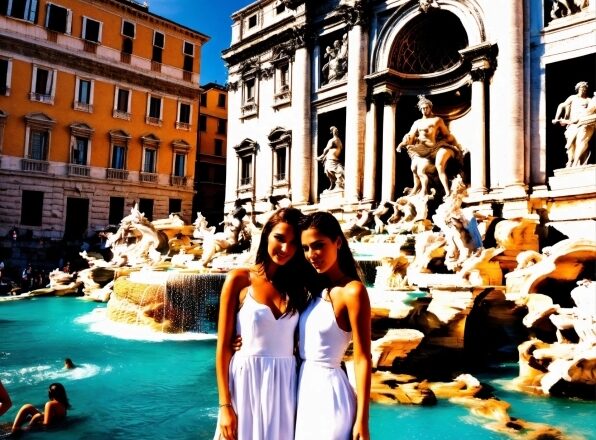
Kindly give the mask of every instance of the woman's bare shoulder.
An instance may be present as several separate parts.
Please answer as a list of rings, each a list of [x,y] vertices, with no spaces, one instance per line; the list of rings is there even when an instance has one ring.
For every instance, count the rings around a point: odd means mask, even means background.
[[[227,274],[226,279],[226,284],[241,288],[248,286],[250,283],[250,268],[237,268],[232,270]]]

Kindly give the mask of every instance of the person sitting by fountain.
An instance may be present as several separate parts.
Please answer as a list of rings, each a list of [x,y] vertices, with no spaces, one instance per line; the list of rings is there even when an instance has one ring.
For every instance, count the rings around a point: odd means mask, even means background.
[[[254,265],[248,268],[240,268],[229,271],[221,291],[216,356],[216,371],[219,399],[218,424],[215,435],[215,439],[242,440],[291,439],[294,435],[294,420],[296,408],[296,360],[294,356],[295,335],[299,313],[304,308],[307,298],[304,286],[305,275],[309,267],[300,251],[300,233],[299,222],[304,215],[296,208],[281,208],[271,216],[263,228]],[[231,342],[235,333],[241,334],[243,338],[243,347],[235,353]]]
[[[68,399],[67,394],[63,385],[59,383],[52,383],[49,387],[48,392],[49,400],[45,405],[43,413],[30,404],[24,404],[18,412],[13,424],[11,432],[14,433],[21,431],[24,423],[28,422],[27,430],[36,427],[49,427],[54,426],[65,420],[67,415],[68,410],[71,406]]]
[[[0,416],[6,413],[12,406],[12,401],[7,391],[3,385],[1,381],[0,382]]]

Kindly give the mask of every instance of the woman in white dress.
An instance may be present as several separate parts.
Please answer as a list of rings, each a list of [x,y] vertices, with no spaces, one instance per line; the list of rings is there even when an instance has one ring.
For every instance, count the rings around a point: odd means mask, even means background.
[[[294,434],[296,402],[296,361],[294,356],[295,334],[299,313],[307,301],[302,277],[306,264],[303,253],[299,251],[300,241],[299,221],[304,215],[296,208],[282,208],[272,215],[263,228],[254,266],[232,270],[227,276],[221,291],[216,358],[216,371],[219,399],[218,426],[215,435],[215,439],[236,440],[247,440],[292,439]],[[243,339],[242,347],[235,353],[231,344],[234,334],[241,334]]]
[[[295,440],[328,440],[369,439],[369,407],[371,372],[371,326],[369,297],[345,237],[338,222],[331,213],[317,212],[307,216],[302,223],[301,241],[305,256],[319,275],[319,280],[325,287],[320,296],[313,298],[301,314],[299,322],[299,353],[302,360],[298,382]],[[351,386],[340,362],[350,341],[353,341],[353,359],[355,378],[355,391]]]

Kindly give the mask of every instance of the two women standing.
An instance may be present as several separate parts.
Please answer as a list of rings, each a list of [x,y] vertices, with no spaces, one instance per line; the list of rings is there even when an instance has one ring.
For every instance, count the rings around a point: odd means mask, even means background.
[[[370,306],[366,290],[359,278],[356,264],[337,220],[329,213],[315,213],[305,217],[295,208],[285,208],[276,212],[263,228],[255,265],[249,269],[238,269],[230,272],[222,289],[216,362],[220,407],[216,438],[245,440],[274,439],[369,439],[368,410],[371,368],[370,349]],[[355,393],[340,365],[344,352],[353,338],[356,385]],[[297,385],[294,354],[296,326],[300,326],[298,346],[302,363]],[[235,354],[230,343],[234,334],[234,325],[237,334],[242,336],[242,347]],[[309,293],[317,294],[307,304]]]

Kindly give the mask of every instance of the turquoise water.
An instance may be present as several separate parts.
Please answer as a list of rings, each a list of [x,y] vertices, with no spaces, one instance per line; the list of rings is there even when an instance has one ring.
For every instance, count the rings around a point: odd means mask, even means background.
[[[167,339],[142,329],[110,323],[104,319],[105,305],[87,302],[72,298],[39,298],[35,299],[0,302],[0,378],[12,396],[14,407],[0,419],[0,424],[10,422],[21,405],[28,402],[40,407],[45,403],[49,383],[58,381],[65,385],[73,407],[66,426],[52,433],[51,439],[117,440],[167,439],[194,440],[211,439],[217,415],[217,398],[214,367],[215,341],[212,336],[182,335]],[[465,408],[441,400],[436,407],[418,407],[371,405],[371,432],[373,440],[416,439],[506,439],[504,435],[489,431],[482,426],[483,420],[472,416]],[[503,385],[516,369],[504,366],[480,378],[495,387],[498,397],[512,403],[511,415],[531,421],[556,425],[574,438],[596,439],[595,403],[531,397],[503,390]],[[79,367],[73,370],[62,370],[64,357],[71,357]],[[29,432],[24,438],[33,440],[50,437],[44,432]]]

